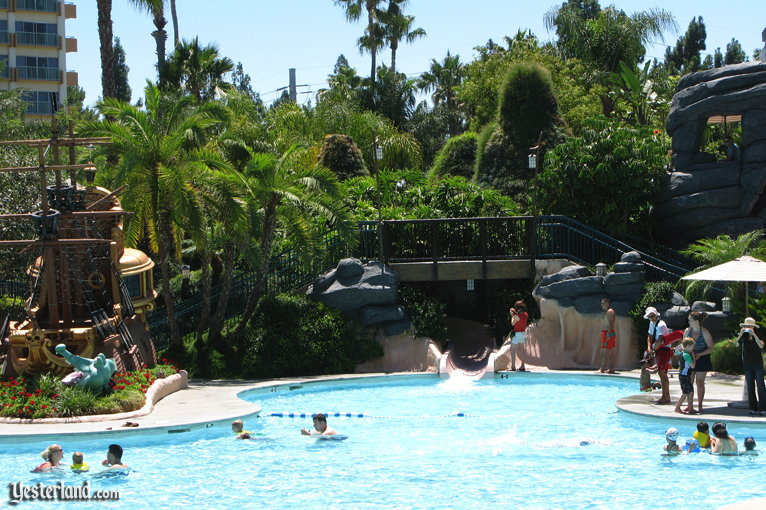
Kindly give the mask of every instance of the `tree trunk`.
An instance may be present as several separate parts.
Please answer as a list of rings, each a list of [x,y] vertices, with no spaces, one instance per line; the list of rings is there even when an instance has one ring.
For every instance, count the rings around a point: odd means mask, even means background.
[[[158,80],[160,87],[163,87],[165,82],[165,57],[166,51],[165,47],[167,38],[167,34],[164,29],[167,23],[166,19],[164,17],[164,8],[162,7],[153,12],[153,20],[156,30],[152,32],[151,36],[155,39],[156,45]]]
[[[398,40],[396,39],[392,39],[391,42],[391,72],[395,74],[396,70],[396,55],[398,48]]]
[[[173,347],[179,347],[182,345],[180,333],[175,315],[173,302],[171,293],[170,276],[170,266],[169,262],[170,252],[170,247],[172,244],[170,218],[168,213],[164,211],[160,211],[158,215],[157,227],[158,231],[158,254],[160,258],[161,280],[163,294],[170,332],[170,345]]]
[[[247,323],[253,315],[258,301],[265,292],[266,288],[266,280],[269,269],[269,262],[272,245],[277,223],[276,212],[276,208],[278,204],[278,198],[272,198],[266,209],[264,216],[264,223],[263,236],[261,244],[261,253],[262,259],[260,267],[256,272],[256,282],[249,296],[246,308],[239,323],[233,333],[235,339],[241,338]]]
[[[197,342],[202,342],[202,338],[205,331],[208,327],[211,307],[211,282],[210,259],[207,242],[203,239],[201,254],[202,276],[202,308],[199,322],[197,328]]]
[[[376,64],[377,42],[375,35],[374,16],[375,3],[371,0],[367,0],[368,22],[368,28],[370,40],[371,62],[371,84],[373,99],[374,97],[376,82]]]
[[[234,261],[236,252],[234,243],[226,242],[224,246],[223,275],[221,286],[221,293],[218,300],[216,310],[211,320],[208,341],[209,345],[214,346],[220,338],[224,320],[226,316],[234,271]]]
[[[174,34],[174,47],[178,47],[180,43],[178,21],[176,5],[176,0],[170,0],[171,14],[172,21]]]
[[[113,63],[114,59],[113,50],[113,37],[111,13],[112,4],[112,0],[98,0],[97,4],[98,16],[98,28],[100,44],[102,95],[102,98],[114,97],[114,76]]]

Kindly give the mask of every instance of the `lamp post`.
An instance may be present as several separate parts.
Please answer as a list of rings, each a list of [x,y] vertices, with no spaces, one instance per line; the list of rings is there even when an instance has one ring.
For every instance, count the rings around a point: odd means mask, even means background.
[[[732,311],[732,300],[730,297],[726,296],[726,297],[722,298],[721,304],[722,308],[722,311],[727,313]]]
[[[596,272],[596,276],[603,277],[606,275],[606,269],[607,267],[605,263],[599,263],[595,265]]]
[[[535,171],[535,177],[539,173],[539,169],[541,165],[541,157],[540,152],[542,148],[541,144],[537,144],[528,150],[533,151],[528,154],[528,168]]]
[[[377,137],[374,137],[373,146],[373,158],[377,192],[377,212],[378,218],[377,223],[378,254],[378,258],[381,263],[386,263],[383,259],[383,244],[382,201],[382,197],[381,182],[379,168],[380,162],[383,157],[383,148],[379,146]]]

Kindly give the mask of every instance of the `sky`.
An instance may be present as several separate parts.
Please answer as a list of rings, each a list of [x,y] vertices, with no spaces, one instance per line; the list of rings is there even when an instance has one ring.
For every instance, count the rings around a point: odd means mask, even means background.
[[[363,20],[351,23],[346,21],[343,9],[328,0],[176,0],[181,38],[190,40],[197,36],[202,44],[216,43],[220,54],[240,63],[251,78],[251,85],[269,105],[289,82],[289,68],[296,68],[299,104],[312,100],[317,90],[324,87],[339,55],[343,54],[362,77],[369,75],[370,56],[360,54],[355,44],[366,26]],[[554,40],[554,35],[544,28],[544,14],[564,0],[410,0],[405,12],[416,17],[414,26],[423,28],[428,35],[410,44],[401,44],[397,54],[397,70],[414,77],[428,70],[432,59],[441,61],[448,51],[461,57],[461,62],[469,62],[475,55],[473,48],[486,43],[490,38],[497,42],[521,29],[529,29],[542,41]],[[703,16],[707,31],[707,52],[712,54],[717,46],[724,52],[727,43],[735,37],[749,56],[756,47],[763,47],[761,35],[766,23],[762,0],[670,0],[656,1],[616,0],[611,4],[629,13],[661,7],[675,16],[679,30],[667,33],[647,48],[647,58],[663,58],[666,45],[674,45],[694,16]],[[134,102],[142,94],[147,79],[156,81],[156,58],[151,15],[136,9],[129,0],[112,0],[113,35],[120,38],[125,50]],[[79,72],[79,84],[86,90],[86,104],[95,104],[101,93],[96,0],[67,0],[77,5],[77,19],[67,20],[67,36],[78,38],[78,52],[67,54],[67,68]],[[168,50],[172,49],[172,22],[167,8]],[[378,56],[378,61],[390,65],[390,50]],[[611,3],[601,0],[602,7]]]

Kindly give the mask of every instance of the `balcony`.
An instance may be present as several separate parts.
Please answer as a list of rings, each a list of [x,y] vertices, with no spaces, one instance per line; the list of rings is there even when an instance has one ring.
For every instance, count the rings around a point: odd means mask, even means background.
[[[79,86],[79,76],[77,72],[73,71],[68,71],[67,70],[66,75],[67,86]]]
[[[17,69],[17,79],[20,80],[54,81],[59,82],[61,81],[61,72],[58,68],[35,67],[19,66]]]
[[[65,19],[74,19],[77,17],[77,13],[76,4],[67,3],[65,4],[64,5],[64,11]]]
[[[60,48],[60,37],[55,34],[40,33],[32,32],[16,32],[16,44],[19,45],[40,46],[53,47]]]
[[[16,10],[21,10],[43,12],[58,13],[58,0],[15,0],[15,6]]]
[[[65,38],[65,49],[66,53],[70,53],[79,51],[78,50],[78,41],[76,38],[72,37],[69,37]]]

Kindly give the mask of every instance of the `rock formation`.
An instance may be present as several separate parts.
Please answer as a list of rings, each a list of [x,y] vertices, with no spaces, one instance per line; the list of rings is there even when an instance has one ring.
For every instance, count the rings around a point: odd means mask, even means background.
[[[737,235],[764,227],[766,216],[766,198],[762,195],[766,184],[766,62],[755,61],[713,69],[684,76],[677,86],[666,125],[672,140],[674,170],[654,203],[655,228],[658,238],[676,247],[685,247],[690,241],[722,234]],[[700,151],[703,132],[709,118],[714,116],[741,117],[742,135],[739,160],[718,162],[714,155]]]
[[[411,324],[403,307],[397,304],[397,275],[381,262],[363,263],[357,259],[347,258],[340,261],[336,268],[317,278],[307,290],[308,296],[342,312],[347,317],[355,320],[366,326],[378,326],[382,328],[386,336],[396,335],[408,329]]]

